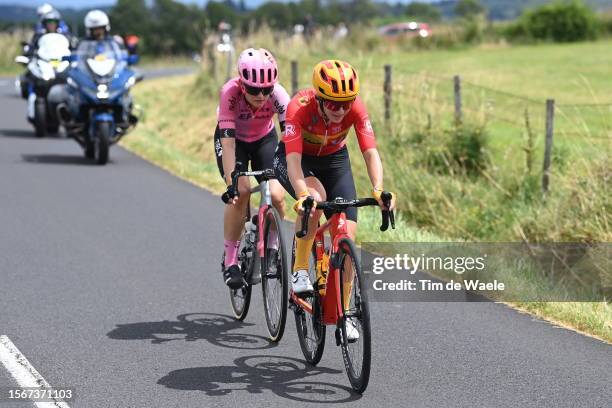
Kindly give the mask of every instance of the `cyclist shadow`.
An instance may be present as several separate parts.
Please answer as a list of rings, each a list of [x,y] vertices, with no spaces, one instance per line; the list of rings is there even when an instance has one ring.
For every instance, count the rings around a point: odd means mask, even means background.
[[[317,366],[310,366],[301,360],[289,357],[254,355],[241,357],[234,360],[235,366],[220,366],[188,368],[173,371],[159,380],[158,384],[174,389],[203,391],[208,396],[215,396],[219,397],[240,391],[245,391],[251,394],[260,394],[267,390],[272,392],[280,397],[300,402],[321,403],[339,403],[353,401],[359,399],[361,395],[353,393],[352,388],[323,381],[310,380],[311,377],[321,374],[337,374],[343,371]]]
[[[190,341],[205,340],[214,345],[226,348],[249,350],[250,349],[257,350],[270,348],[276,346],[265,337],[251,334],[235,333],[229,331],[255,325],[251,323],[240,322],[229,316],[215,313],[189,313],[178,315],[176,321],[165,320],[161,321],[118,324],[116,328],[107,333],[108,338],[119,340],[151,340],[151,344],[161,344],[179,340]]]

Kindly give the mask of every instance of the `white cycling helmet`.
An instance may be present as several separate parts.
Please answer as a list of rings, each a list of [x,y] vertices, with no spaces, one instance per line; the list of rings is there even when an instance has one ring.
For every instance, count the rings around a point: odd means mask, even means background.
[[[39,20],[43,15],[48,13],[54,10],[54,7],[48,3],[44,3],[44,4],[38,7],[37,10],[37,15],[39,16]]]
[[[107,14],[100,10],[92,10],[87,13],[84,20],[84,24],[86,28],[89,36],[91,33],[91,29],[100,27],[104,27],[107,33],[110,31],[110,22]]]

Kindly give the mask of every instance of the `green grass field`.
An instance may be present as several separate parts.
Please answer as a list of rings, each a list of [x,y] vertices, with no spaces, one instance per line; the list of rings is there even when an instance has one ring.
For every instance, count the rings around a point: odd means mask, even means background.
[[[13,34],[5,33],[0,33],[0,75],[11,75],[23,72],[23,67],[14,62],[14,58],[19,54],[21,50],[20,41],[25,40],[29,38],[29,33],[21,32],[17,32]]]

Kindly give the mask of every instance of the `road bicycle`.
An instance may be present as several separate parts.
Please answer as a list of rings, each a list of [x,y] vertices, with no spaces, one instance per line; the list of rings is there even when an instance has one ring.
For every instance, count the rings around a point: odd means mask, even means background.
[[[285,326],[288,306],[288,289],[286,263],[286,249],[282,232],[282,221],[277,211],[272,205],[269,181],[275,178],[272,168],[260,171],[233,172],[232,177],[233,190],[237,192],[238,178],[244,176],[260,177],[262,181],[259,185],[251,189],[251,193],[260,193],[261,197],[257,213],[252,216],[250,205],[247,206],[246,223],[240,242],[238,260],[245,283],[240,289],[229,289],[231,303],[235,319],[242,321],[246,318],[250,304],[252,289],[258,283],[262,284],[264,311],[270,340],[277,343],[282,338]],[[222,256],[222,270],[226,270]]]
[[[333,215],[326,223],[318,227],[315,235],[309,271],[314,290],[310,293],[299,295],[290,290],[290,308],[294,311],[299,342],[304,356],[308,363],[315,365],[322,359],[325,343],[326,325],[336,325],[335,333],[336,345],[341,347],[345,368],[352,387],[357,393],[364,393],[369,381],[371,358],[371,337],[368,299],[363,274],[355,245],[347,234],[345,210],[351,207],[378,206],[378,202],[372,198],[360,198],[353,200],[338,198],[331,201],[316,202],[316,209],[332,211]],[[309,215],[315,201],[309,196],[303,203],[302,229],[295,234],[299,239],[307,234]],[[381,231],[387,230],[390,222],[393,229],[395,228],[394,212],[383,210]],[[350,340],[347,335],[347,325],[352,325],[360,335]],[[381,198],[388,209],[391,201],[391,193],[384,192]],[[325,249],[325,231],[330,231],[331,245]],[[292,266],[295,259],[295,253],[292,260]]]

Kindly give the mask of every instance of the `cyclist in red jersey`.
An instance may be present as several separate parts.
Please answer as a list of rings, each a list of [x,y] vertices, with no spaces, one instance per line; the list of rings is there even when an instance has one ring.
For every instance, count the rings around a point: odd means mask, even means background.
[[[282,141],[277,147],[274,159],[274,167],[277,178],[283,186],[297,201],[294,208],[300,215],[303,201],[309,196],[318,201],[340,197],[347,199],[356,199],[356,192],[346,143],[350,128],[354,127],[372,186],[372,196],[377,199],[381,207],[385,208],[380,197],[383,191],[383,168],[377,148],[374,132],[365,106],[359,96],[359,78],[355,69],[346,62],[338,60],[325,60],[316,65],[313,72],[313,88],[301,91],[292,98],[287,110],[285,130]],[[308,274],[308,260],[321,211],[312,211],[307,236],[296,239],[295,257],[292,284],[295,293],[305,293],[313,290]],[[351,208],[346,212],[348,233],[353,240],[356,232],[357,208]],[[395,195],[388,209],[393,210],[395,206]],[[301,228],[301,220],[298,216],[296,231]],[[347,334],[348,338],[357,335],[355,330]]]

